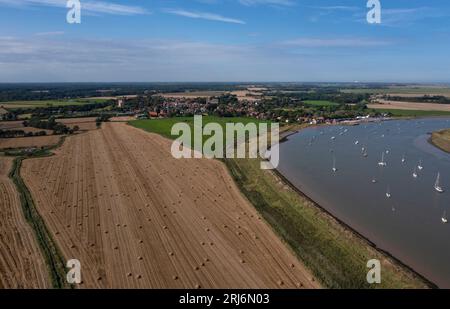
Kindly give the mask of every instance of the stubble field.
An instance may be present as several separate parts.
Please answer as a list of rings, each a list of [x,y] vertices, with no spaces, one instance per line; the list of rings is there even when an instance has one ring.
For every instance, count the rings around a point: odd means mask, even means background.
[[[101,287],[108,288],[279,288],[320,287],[311,275],[261,218],[253,207],[241,194],[222,163],[212,160],[175,160],[170,153],[171,142],[155,134],[150,134],[122,123],[105,123],[101,129],[69,137],[53,157],[30,159],[23,161],[22,175],[33,196],[36,206],[66,259],[76,258],[81,262],[83,283],[80,287],[91,288]]]

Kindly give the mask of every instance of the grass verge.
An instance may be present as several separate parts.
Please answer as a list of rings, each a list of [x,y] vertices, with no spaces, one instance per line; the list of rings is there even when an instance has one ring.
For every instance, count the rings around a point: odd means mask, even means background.
[[[16,187],[19,194],[21,204],[24,215],[27,221],[33,229],[36,238],[44,257],[49,273],[53,288],[68,288],[72,287],[66,282],[66,274],[65,261],[61,253],[46,226],[35,205],[31,194],[24,182],[20,174],[20,170],[23,160],[32,157],[41,157],[51,155],[50,150],[59,147],[64,141],[64,136],[57,145],[44,149],[38,151],[27,156],[21,156],[14,159],[12,168],[9,175]]]
[[[417,117],[438,116],[450,116],[450,112],[444,111],[434,111],[412,110],[390,109],[375,109],[377,112],[390,114],[395,117]]]

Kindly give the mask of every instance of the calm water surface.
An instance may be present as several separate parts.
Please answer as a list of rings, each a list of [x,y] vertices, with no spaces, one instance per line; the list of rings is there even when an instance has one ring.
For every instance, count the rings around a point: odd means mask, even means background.
[[[434,119],[404,120],[365,124],[351,127],[334,126],[311,128],[306,129],[290,137],[281,147],[279,171],[298,188],[333,214],[365,236],[381,248],[387,251],[441,287],[450,288],[450,224],[442,224],[442,217],[446,215],[450,220],[450,155],[440,150],[428,143],[429,133],[444,128],[450,128],[450,119]],[[440,185],[445,189],[445,193],[438,193],[434,188],[438,172],[440,172]],[[378,162],[382,161],[382,153],[384,153],[385,167],[378,166]],[[422,162],[423,170],[417,169],[418,163]],[[413,177],[415,167],[418,175],[417,179]],[[364,156],[363,146],[366,150],[368,157]],[[333,166],[337,168],[337,172],[332,172]],[[389,199],[387,193],[392,194]]]

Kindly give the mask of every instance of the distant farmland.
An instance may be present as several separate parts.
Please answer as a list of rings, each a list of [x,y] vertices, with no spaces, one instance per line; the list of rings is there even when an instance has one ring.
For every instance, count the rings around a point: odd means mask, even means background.
[[[411,96],[438,95],[450,97],[450,87],[390,87],[388,88],[349,88],[341,90],[341,92],[348,93],[356,93],[361,94],[365,93],[378,94],[386,94],[398,96]]]
[[[326,100],[306,100],[302,102],[306,103],[304,104],[315,106],[336,106],[340,104]]]
[[[101,103],[108,101],[105,99],[78,99],[76,100],[55,100],[33,101],[20,101],[4,102],[0,102],[0,108],[7,109],[16,109],[33,108],[59,106],[77,106],[90,104]]]
[[[393,116],[398,117],[417,117],[436,116],[450,116],[450,111],[441,111],[419,110],[410,110],[396,109],[392,109],[374,108],[377,112],[384,113],[391,113]],[[368,108],[372,108],[374,107],[370,107]]]

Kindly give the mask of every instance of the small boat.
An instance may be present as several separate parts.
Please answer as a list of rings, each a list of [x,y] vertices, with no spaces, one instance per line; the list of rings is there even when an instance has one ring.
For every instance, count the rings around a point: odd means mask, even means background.
[[[384,167],[387,165],[387,164],[384,159],[384,153],[385,155],[384,151],[382,154],[382,158],[380,162],[378,162],[378,165]]]
[[[359,141],[357,141],[359,140],[355,141],[355,145],[359,145]]]
[[[391,194],[389,187],[388,188],[386,193],[386,197],[389,198],[391,198],[392,195]]]
[[[444,224],[448,223],[448,220],[447,215],[445,210],[441,219]]]
[[[335,174],[337,171],[336,164],[336,160],[334,156],[333,158],[333,165],[332,170]]]
[[[417,167],[415,167],[413,174],[412,174],[414,178],[418,178]]]
[[[406,158],[405,154],[402,158],[401,162],[404,163],[406,162]]]
[[[434,188],[435,188],[436,191],[440,193],[443,193],[444,191],[445,190],[441,187],[440,182],[440,173],[438,173]]]
[[[418,166],[416,167],[420,170],[423,170],[422,160],[420,160]]]
[[[333,136],[332,135],[331,140],[335,140],[336,138],[337,137]]]
[[[372,180],[372,184],[373,182],[374,184],[378,182],[377,181],[374,177]]]
[[[388,154],[391,152],[388,150],[386,150],[385,153]]]

